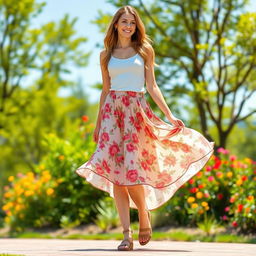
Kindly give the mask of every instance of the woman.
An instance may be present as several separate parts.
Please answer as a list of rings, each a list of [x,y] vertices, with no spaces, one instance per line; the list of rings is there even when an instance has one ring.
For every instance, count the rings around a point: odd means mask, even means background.
[[[136,10],[130,6],[124,6],[117,11],[108,27],[104,41],[105,49],[100,52],[100,60],[103,84],[96,127],[94,133],[94,140],[97,144],[97,148],[89,160],[77,169],[76,173],[98,188],[109,193],[114,198],[123,229],[124,239],[118,247],[118,250],[133,250],[132,230],[130,228],[130,220],[129,207],[138,209],[139,223],[139,241],[141,245],[148,244],[152,234],[149,210],[157,209],[171,198],[176,191],[180,187],[200,170],[207,163],[213,152],[214,142],[210,142],[197,131],[185,127],[184,123],[173,115],[165,102],[160,90],[156,83],[154,74],[155,56],[154,51],[145,32],[144,26]],[[147,90],[172,125],[161,120],[152,110],[144,95]],[[143,84],[146,83],[146,91]]]

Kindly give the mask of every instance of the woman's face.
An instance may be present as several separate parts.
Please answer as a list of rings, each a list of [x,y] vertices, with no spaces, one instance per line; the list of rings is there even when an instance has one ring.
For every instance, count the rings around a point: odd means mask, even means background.
[[[128,38],[132,36],[136,29],[136,23],[134,15],[133,15],[129,13],[125,13],[123,14],[122,14],[118,21],[116,25],[118,33],[121,36]]]

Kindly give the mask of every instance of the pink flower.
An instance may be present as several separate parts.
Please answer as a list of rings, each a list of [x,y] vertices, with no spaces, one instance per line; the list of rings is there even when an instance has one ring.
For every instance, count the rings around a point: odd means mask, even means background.
[[[117,163],[123,162],[124,160],[124,156],[122,154],[121,156],[117,156],[116,159]]]
[[[128,152],[132,152],[138,148],[132,143],[128,143],[126,146],[126,148]]]
[[[109,148],[109,153],[112,157],[113,156],[118,152],[119,152],[119,148],[117,144],[115,143],[116,144],[112,144]]]
[[[221,147],[217,149],[218,154],[219,153],[226,154],[230,153],[228,152],[230,151]]]
[[[126,178],[131,182],[135,182],[136,181],[138,177],[138,173],[137,170],[133,169],[134,170],[128,170],[128,172],[126,174]]]
[[[228,217],[225,215],[223,215],[222,218],[222,220],[228,220]]]
[[[212,168],[211,166],[206,166],[206,171],[209,172],[213,169]]]
[[[110,173],[110,169],[106,160],[103,160],[102,163],[103,168],[108,172],[106,173]]]
[[[209,180],[210,182],[214,180],[214,177],[213,176],[209,176],[208,178],[208,182]]]
[[[101,140],[104,141],[109,141],[109,134],[107,132],[103,132],[101,136]]]
[[[230,207],[226,206],[228,207],[225,207],[224,211],[227,212],[230,210]]]
[[[237,159],[238,158],[234,155],[231,155],[230,157],[230,161],[233,161]]]
[[[124,140],[129,140],[130,138],[130,134],[128,132],[127,134],[123,136],[123,140],[126,141]]]

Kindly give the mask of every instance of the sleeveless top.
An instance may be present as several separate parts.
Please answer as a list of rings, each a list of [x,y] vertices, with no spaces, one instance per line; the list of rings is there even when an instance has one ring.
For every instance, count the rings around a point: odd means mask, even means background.
[[[111,57],[108,64],[108,69],[111,82],[110,90],[127,91],[133,91],[146,93],[146,90],[144,86],[145,81],[144,72],[144,60],[138,53],[133,56],[129,58],[122,59],[111,56]]]

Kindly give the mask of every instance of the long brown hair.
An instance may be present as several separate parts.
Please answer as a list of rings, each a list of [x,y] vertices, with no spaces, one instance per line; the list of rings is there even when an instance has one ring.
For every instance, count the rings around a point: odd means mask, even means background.
[[[112,53],[114,48],[116,47],[118,40],[118,33],[116,29],[115,31],[115,24],[116,24],[123,13],[128,13],[133,14],[136,22],[136,29],[131,39],[132,43],[132,46],[137,53],[140,54],[143,59],[144,59],[144,63],[146,63],[146,56],[148,55],[147,52],[150,51],[153,53],[153,61],[154,65],[158,66],[155,62],[155,55],[154,50],[151,44],[152,41],[145,31],[145,27],[141,19],[140,18],[138,13],[134,7],[127,5],[122,7],[115,13],[107,29],[104,40],[104,44],[106,52],[106,54],[103,59],[103,67],[106,69]],[[146,69],[148,68],[146,64],[145,65]]]

